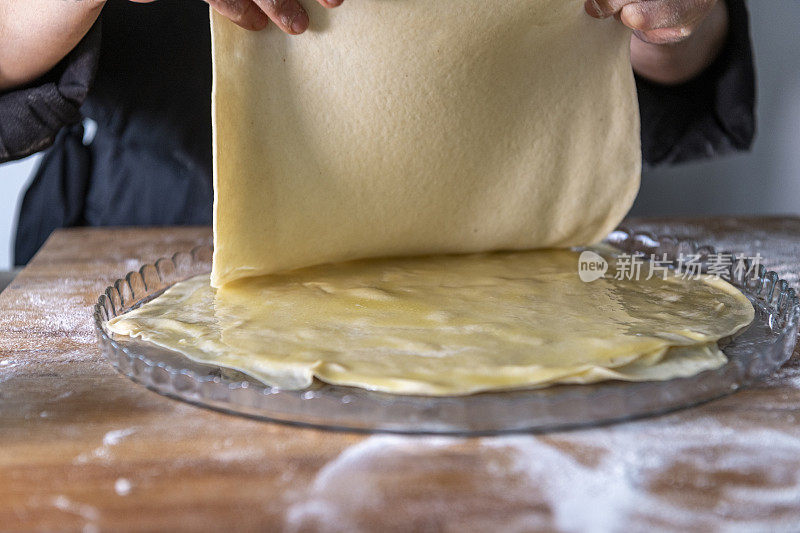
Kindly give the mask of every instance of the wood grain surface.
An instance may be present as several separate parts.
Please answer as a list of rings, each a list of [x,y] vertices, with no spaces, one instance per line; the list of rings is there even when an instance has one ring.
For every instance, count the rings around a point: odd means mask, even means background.
[[[357,434],[297,428],[221,414],[162,397],[120,376],[99,354],[92,327],[91,307],[108,283],[139,265],[211,240],[207,228],[166,228],[162,229],[80,229],[57,232],[8,289],[0,295],[0,530],[153,531],[205,530],[314,531],[484,531],[488,530],[633,531],[656,527],[674,531],[745,530],[796,531],[800,529],[800,370],[796,356],[775,376],[756,386],[702,406],[651,419],[577,431],[471,439]],[[796,285],[800,268],[800,218],[718,218],[714,219],[629,221],[626,226],[685,235],[745,254],[761,253],[766,264]]]

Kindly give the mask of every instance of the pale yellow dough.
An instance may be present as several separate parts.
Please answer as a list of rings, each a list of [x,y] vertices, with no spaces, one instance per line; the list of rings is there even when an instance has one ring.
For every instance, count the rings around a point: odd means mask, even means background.
[[[315,376],[326,382],[402,394],[460,395],[489,390],[542,386],[555,383],[588,383],[607,379],[662,380],[691,375],[723,365],[726,360],[715,343],[753,321],[754,310],[747,298],[726,282],[714,279],[691,280],[674,276],[626,281],[607,278],[584,284],[577,275],[578,253],[563,250],[359,261],[314,267],[266,277],[241,279],[215,291],[206,274],[176,285],[155,300],[109,323],[112,332],[139,337],[184,354],[194,360],[240,370],[268,384],[291,390],[308,387]],[[613,258],[608,272],[617,271]]]
[[[212,15],[214,63],[214,256],[212,273],[177,284],[155,300],[109,323],[114,333],[137,336],[198,361],[238,370],[279,388],[303,389],[316,377],[326,382],[402,394],[449,395],[610,379],[663,380],[717,368],[726,362],[715,342],[751,322],[754,309],[742,294],[719,280],[579,281],[577,253],[568,250],[420,257],[416,255],[564,247],[596,243],[622,219],[638,190],[640,169],[639,116],[629,54],[629,31],[614,20],[594,21],[583,12],[583,0],[353,0],[333,11],[305,1],[313,25],[305,35],[290,38],[273,27],[259,33],[242,30],[223,17]],[[343,261],[394,255],[394,259]]]
[[[248,32],[221,16],[213,15],[215,163],[215,252],[211,284],[219,286],[237,278],[324,263],[368,257],[526,249],[590,244],[603,238],[625,215],[637,192],[640,173],[639,114],[629,56],[630,32],[615,20],[596,21],[584,13],[584,0],[354,0],[332,11],[311,0],[303,3],[310,13],[311,27],[303,36],[287,36],[273,26],[261,32]]]

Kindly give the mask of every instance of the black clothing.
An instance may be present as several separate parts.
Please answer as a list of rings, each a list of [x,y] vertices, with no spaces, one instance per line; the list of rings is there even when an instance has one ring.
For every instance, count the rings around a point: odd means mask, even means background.
[[[109,0],[98,22],[84,39],[51,73],[27,87],[0,94],[0,162],[20,158],[50,146],[22,203],[15,249],[15,263],[25,264],[55,228],[86,225],[103,226],[211,224],[212,207],[210,98],[211,66],[208,7],[200,1],[166,0],[146,4]],[[747,14],[743,0],[728,0],[731,22],[730,37],[717,62],[698,78],[678,87],[664,87],[637,78],[642,119],[643,157],[650,164],[679,162],[748,148],[754,135],[754,78]],[[98,123],[93,141],[83,144],[82,115]]]
[[[642,127],[642,149],[644,161],[652,165],[689,161],[749,149],[755,135],[755,77],[747,12],[743,0],[727,0],[729,12],[729,34],[725,46],[713,64],[697,78],[678,86],[662,86],[637,77],[637,81]]]
[[[211,177],[211,48],[207,4],[200,1],[166,0],[141,5],[124,0],[109,0],[97,24],[80,44],[54,71],[55,81],[46,81],[0,96],[0,160],[24,156],[56,140],[46,154],[22,202],[15,246],[15,264],[25,264],[55,228],[75,226],[210,225],[212,217],[213,191]],[[97,122],[97,130],[91,143],[83,145],[84,133],[72,94],[80,92],[72,87],[83,87],[85,97],[80,114]],[[53,104],[41,95],[55,86],[66,96]],[[7,109],[17,109],[14,124],[7,121]]]

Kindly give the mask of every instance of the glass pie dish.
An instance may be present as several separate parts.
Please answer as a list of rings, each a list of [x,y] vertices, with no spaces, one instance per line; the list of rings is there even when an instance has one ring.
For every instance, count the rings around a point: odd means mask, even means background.
[[[778,275],[748,261],[729,265],[721,275],[742,291],[755,307],[755,319],[746,329],[719,343],[729,360],[723,367],[688,377],[662,381],[634,382],[607,381],[588,385],[559,385],[543,389],[490,392],[458,397],[403,396],[317,382],[307,389],[299,391],[275,389],[236,371],[194,362],[181,354],[139,339],[115,335],[106,328],[107,321],[152,299],[177,282],[211,271],[212,248],[206,245],[144,266],[109,285],[94,307],[95,328],[103,355],[125,376],[155,392],[186,402],[234,414],[267,420],[332,429],[469,435],[562,429],[656,415],[719,398],[774,372],[791,357],[796,341],[800,304],[794,290]],[[673,268],[685,268],[684,257],[692,256],[692,269],[720,274],[719,265],[712,266],[712,258],[732,254],[670,236],[655,236],[649,233],[617,230],[603,241],[621,253],[655,258]]]

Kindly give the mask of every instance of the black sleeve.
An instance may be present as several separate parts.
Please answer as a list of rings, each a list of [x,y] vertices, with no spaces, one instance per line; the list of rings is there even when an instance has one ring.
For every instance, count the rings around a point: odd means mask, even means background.
[[[49,147],[62,127],[79,122],[82,118],[79,109],[87,94],[97,68],[100,48],[100,24],[99,19],[77,46],[51,71],[39,79],[24,87],[0,93],[0,163],[25,157]]]
[[[726,44],[715,62],[695,79],[677,86],[664,86],[636,77],[642,124],[642,149],[645,162],[654,165],[689,161],[749,149],[755,134],[755,77],[749,30],[748,14],[743,0],[726,0],[729,12],[729,32]]]

